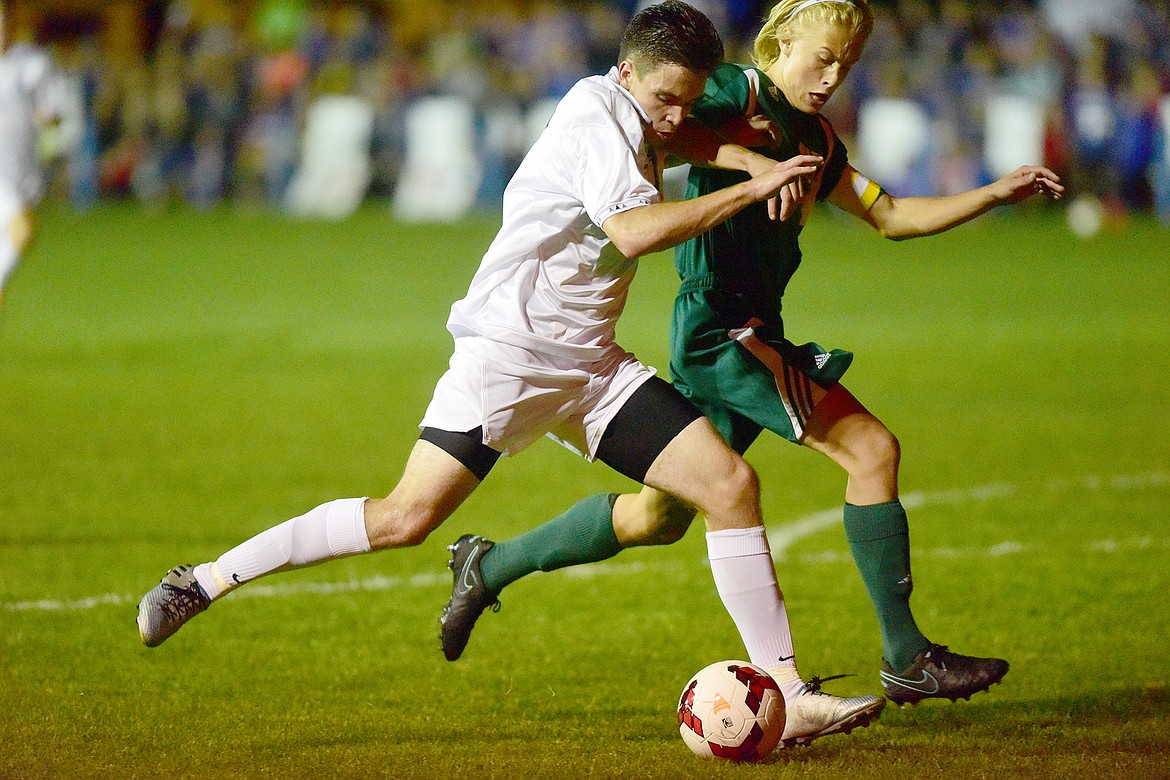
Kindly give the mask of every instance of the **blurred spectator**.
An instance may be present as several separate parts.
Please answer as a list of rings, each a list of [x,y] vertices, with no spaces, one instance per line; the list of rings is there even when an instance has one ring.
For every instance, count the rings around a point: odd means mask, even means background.
[[[28,44],[18,44],[0,52],[0,296],[6,281],[34,236],[34,210],[46,191],[45,159],[60,153],[63,139],[51,137],[50,145],[45,145],[46,129],[60,122],[66,113],[69,90],[64,76],[46,51]]]
[[[370,106],[368,192],[384,199],[396,192],[408,154],[407,119],[414,106],[429,97],[453,98],[470,111],[479,203],[495,202],[551,106],[575,80],[612,65],[624,24],[636,9],[654,0],[443,0],[425,5],[331,0],[257,0],[246,26],[228,3],[205,6],[174,0],[140,61],[102,61],[91,41],[82,40],[70,61],[87,114],[71,166],[75,203],[91,203],[94,196],[134,196],[158,205],[180,198],[208,207],[224,199],[276,208],[285,202],[322,73],[348,72],[348,96]],[[1170,7],[1162,0],[1013,0],[999,5],[965,0],[876,0],[878,27],[863,58],[828,113],[840,135],[851,139],[868,170],[894,169],[882,183],[900,193],[942,194],[970,189],[1013,160],[1045,154],[1045,162],[1069,175],[1073,189],[1092,193],[1117,210],[1167,208],[1164,122],[1157,113],[1170,87]],[[729,58],[742,61],[769,2],[761,0],[695,0],[723,31]],[[874,116],[907,123],[896,144],[873,143]]]
[[[1121,85],[1117,107],[1117,123],[1114,160],[1118,173],[1121,201],[1127,210],[1134,210],[1152,202],[1152,194],[1150,176],[1155,157],[1159,131],[1159,102],[1161,94],[1157,78],[1151,66],[1146,63],[1136,63],[1126,75]]]
[[[350,66],[338,62],[325,67],[318,76],[317,96],[309,106],[301,146],[299,165],[285,195],[284,202],[289,211],[298,216],[319,216],[336,219],[346,216],[353,212],[364,198],[371,179],[370,162],[370,147],[374,116],[373,107],[362,97],[351,94],[352,75]]]
[[[1170,92],[1160,98],[1158,105],[1159,131],[1155,139],[1155,152],[1151,167],[1151,183],[1155,212],[1159,219],[1170,228]]]

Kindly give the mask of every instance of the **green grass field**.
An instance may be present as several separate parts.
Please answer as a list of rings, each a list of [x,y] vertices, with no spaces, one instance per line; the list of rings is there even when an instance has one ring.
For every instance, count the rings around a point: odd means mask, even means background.
[[[133,621],[137,599],[174,563],[207,561],[250,535],[331,498],[389,492],[451,345],[443,324],[495,230],[494,217],[448,226],[402,226],[376,206],[336,225],[230,212],[147,213],[109,205],[84,215],[47,210],[38,243],[8,285],[0,325],[0,777],[137,778],[498,777],[1135,778],[1170,777],[1170,267],[1165,229],[1139,219],[1123,234],[1075,240],[1056,211],[991,216],[942,236],[895,245],[823,213],[805,231],[806,263],[787,296],[789,336],[857,352],[847,383],[901,438],[903,491],[911,512],[918,620],[930,637],[964,652],[1002,655],[1013,663],[1004,684],[969,701],[888,710],[873,727],[774,755],[762,766],[713,765],[692,757],[678,737],[673,706],[685,680],[707,662],[744,655],[708,573],[700,528],[674,547],[630,551],[605,564],[531,577],[504,592],[502,612],[484,617],[463,660],[449,665],[438,650],[438,615],[449,594],[446,543],[467,530],[503,539],[548,518],[587,494],[633,484],[546,441],[505,462],[445,527],[419,548],[352,559],[263,580],[232,595],[158,649],[143,648]],[[854,673],[829,688],[842,696],[878,691],[879,633],[836,519],[844,478],[826,459],[768,438],[748,453],[763,477],[765,509],[805,674]],[[669,254],[646,259],[621,328],[624,345],[664,368],[674,276]]]

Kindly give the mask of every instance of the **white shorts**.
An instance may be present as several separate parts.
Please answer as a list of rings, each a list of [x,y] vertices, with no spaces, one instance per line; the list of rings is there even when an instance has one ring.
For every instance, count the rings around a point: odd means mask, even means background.
[[[568,358],[539,353],[475,336],[457,336],[447,372],[440,378],[420,426],[455,432],[469,431],[481,426],[484,444],[502,453],[515,455],[545,434],[591,461],[610,421],[640,385],[657,373],[614,344],[599,361],[581,363]]]

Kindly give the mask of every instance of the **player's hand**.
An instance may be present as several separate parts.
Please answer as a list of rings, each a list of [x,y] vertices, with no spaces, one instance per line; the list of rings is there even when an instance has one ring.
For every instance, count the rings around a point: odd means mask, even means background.
[[[807,177],[802,176],[783,187],[778,198],[780,208],[776,208],[777,199],[769,200],[769,217],[773,220],[785,221],[796,213],[804,199],[808,184]]]
[[[760,187],[758,200],[768,200],[769,218],[785,220],[795,213],[804,196],[807,186],[806,177],[815,173],[823,162],[823,158],[818,155],[799,155],[784,161],[774,163],[761,173],[754,173],[752,182]]]
[[[1045,195],[1054,200],[1059,200],[1063,197],[1065,189],[1057,175],[1046,167],[1025,165],[993,183],[992,187],[996,189],[1000,201],[1006,204],[1016,204],[1034,195]]]

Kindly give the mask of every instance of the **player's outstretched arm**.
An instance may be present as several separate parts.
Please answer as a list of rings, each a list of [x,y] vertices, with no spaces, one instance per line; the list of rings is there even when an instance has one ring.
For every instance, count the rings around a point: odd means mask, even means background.
[[[756,116],[736,124],[728,123],[717,132],[692,117],[685,120],[664,150],[671,157],[693,165],[743,171],[753,176],[768,172],[776,161],[747,147],[758,147],[770,144],[776,139],[777,127],[763,116]],[[787,219],[795,210],[796,205],[803,198],[805,182],[803,177],[798,177],[781,190],[779,194],[769,199],[769,216],[773,219]]]
[[[800,155],[775,164],[749,180],[690,200],[652,204],[617,213],[607,219],[602,227],[613,243],[625,255],[632,258],[667,249],[705,232],[729,218],[751,204],[773,198],[786,185],[800,177],[812,174],[823,161],[821,157],[813,155]]]
[[[848,176],[844,176],[831,195],[830,202],[868,222],[886,238],[900,240],[939,233],[964,223],[998,206],[1017,204],[1038,193],[1057,200],[1063,196],[1065,189],[1054,172],[1041,166],[1023,166],[991,184],[950,196],[897,198],[884,193],[867,209],[861,204]]]

